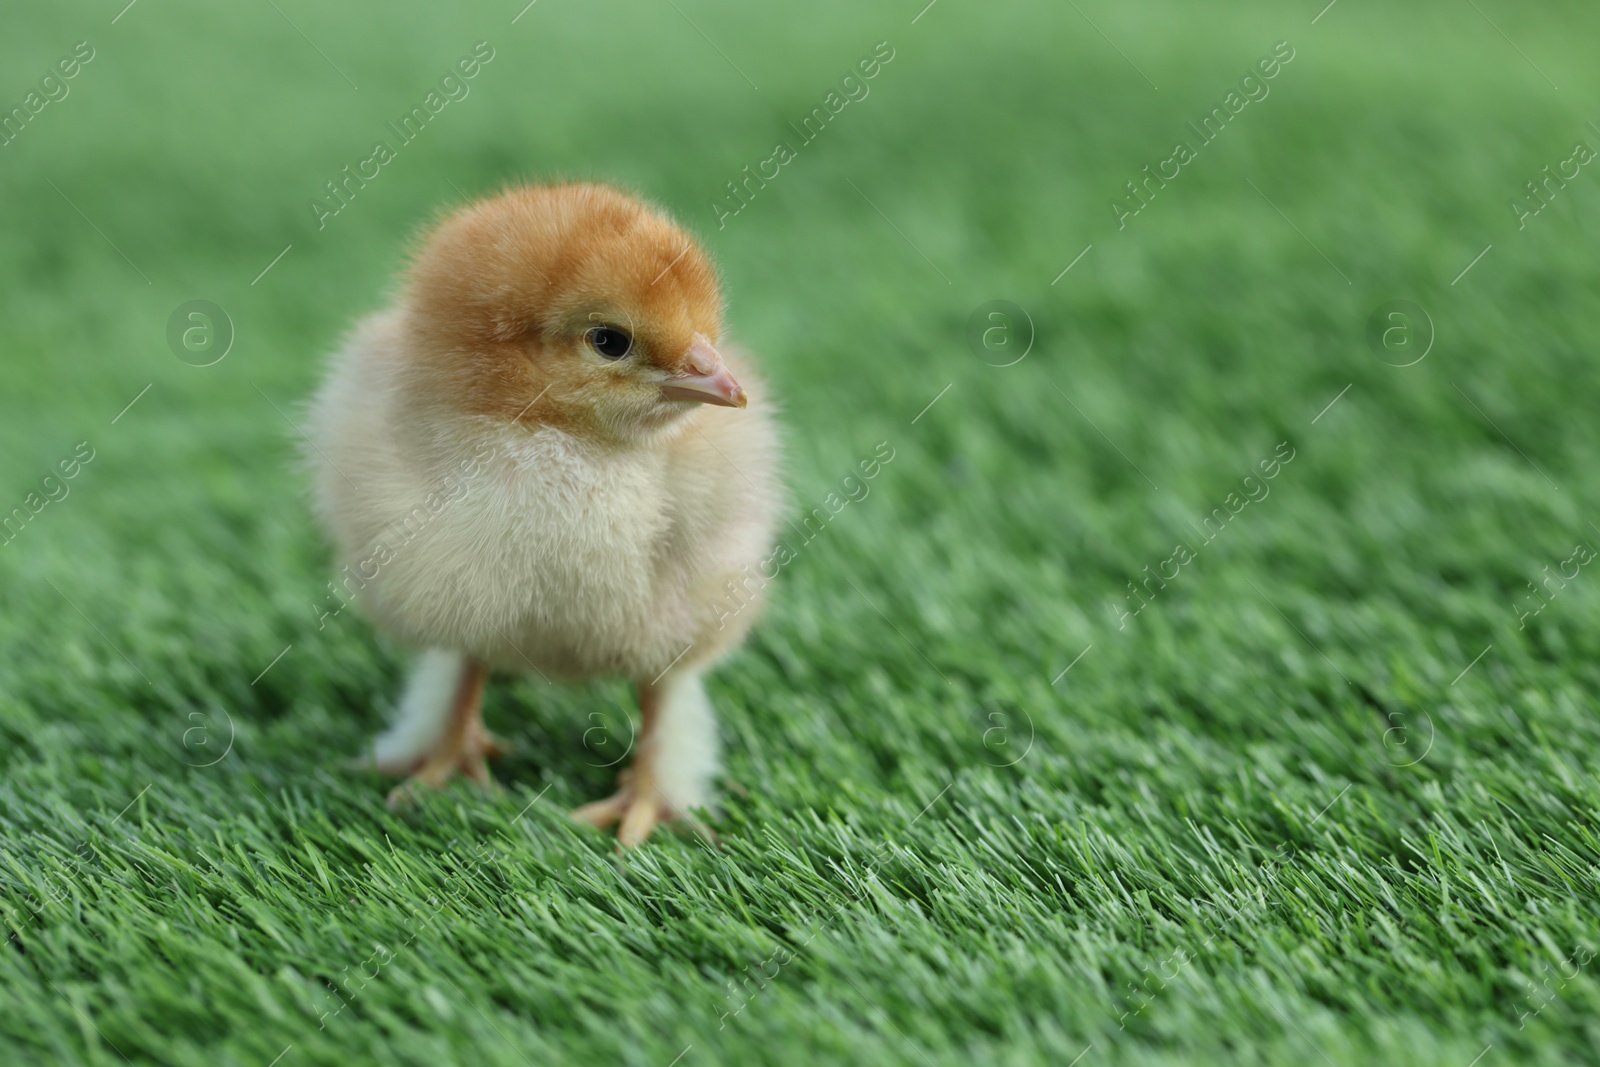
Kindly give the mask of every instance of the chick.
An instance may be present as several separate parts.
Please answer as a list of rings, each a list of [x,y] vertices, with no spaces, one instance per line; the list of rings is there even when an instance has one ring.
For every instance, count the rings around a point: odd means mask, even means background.
[[[315,509],[338,548],[345,591],[383,631],[420,652],[392,725],[373,745],[370,761],[385,772],[410,777],[389,796],[393,806],[462,772],[481,784],[492,784],[485,760],[500,749],[481,723],[480,702],[490,670],[531,672],[548,682],[621,674],[636,686],[641,720],[631,769],[621,773],[618,793],[572,813],[601,828],[620,822],[619,843],[636,846],[662,821],[684,818],[710,801],[719,756],[716,723],[701,677],[740,642],[758,613],[782,500],[776,427],[764,388],[740,355],[723,343],[723,304],[714,268],[696,243],[659,210],[604,185],[566,184],[514,189],[447,215],[421,244],[395,305],[360,322],[337,355],[312,407]],[[738,584],[743,608],[730,612],[725,590]]]

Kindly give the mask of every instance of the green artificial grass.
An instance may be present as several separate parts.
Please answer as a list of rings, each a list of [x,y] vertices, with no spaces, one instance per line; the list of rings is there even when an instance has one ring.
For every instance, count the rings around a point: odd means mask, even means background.
[[[290,1066],[359,1064],[1433,1064],[1595,1063],[1600,1045],[1599,577],[1584,555],[1600,549],[1597,174],[1575,147],[1600,148],[1596,10],[1587,5],[1264,3],[769,5],[674,3],[335,6],[116,1],[15,7],[0,38],[0,107],[18,107],[80,40],[94,53],[1,151],[0,512],[31,515],[0,548],[0,1063]],[[720,849],[667,833],[625,857],[563,813],[610,790],[632,703],[622,682],[560,688],[510,677],[491,686],[486,717],[516,745],[492,798],[459,784],[403,816],[384,809],[385,782],[341,767],[382,724],[407,660],[351,610],[320,624],[329,556],[308,516],[293,421],[342,329],[385,299],[408,241],[438,208],[515,181],[559,176],[613,180],[661,202],[701,234],[725,273],[733,334],[760,354],[783,402],[795,518],[821,506],[884,442],[895,458],[783,570],[767,619],[710,681],[730,749]],[[196,299],[222,307],[234,332],[226,357],[174,354],[168,319]],[[494,54],[408,144],[390,131],[482,40]],[[338,204],[324,187],[392,138],[393,157]],[[892,54],[869,81],[842,81],[883,43]],[[1383,319],[1390,301],[1414,301],[1432,322]],[[1217,107],[1232,117],[1208,144],[1194,132]],[[747,167],[777,176],[730,200]],[[1028,320],[985,317],[996,299],[1020,305]],[[1284,41],[1294,58],[1246,82]]]

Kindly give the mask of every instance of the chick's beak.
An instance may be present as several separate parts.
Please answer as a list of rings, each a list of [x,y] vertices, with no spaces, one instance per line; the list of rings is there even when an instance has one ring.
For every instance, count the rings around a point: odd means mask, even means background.
[[[731,374],[716,349],[704,337],[697,337],[688,352],[685,361],[686,372],[663,383],[659,388],[666,399],[689,401],[738,408],[745,408],[749,398]]]

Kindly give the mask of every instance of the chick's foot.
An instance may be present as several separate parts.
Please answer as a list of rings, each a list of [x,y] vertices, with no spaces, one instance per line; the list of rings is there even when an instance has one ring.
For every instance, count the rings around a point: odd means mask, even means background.
[[[636,766],[619,776],[619,791],[610,797],[582,806],[570,812],[573,819],[604,829],[620,822],[617,841],[622,848],[631,848],[646,840],[658,824],[683,817],[683,813],[675,811],[656,786],[649,766]]]
[[[481,700],[487,673],[485,667],[469,662],[456,691],[445,729],[436,742],[408,767],[380,765],[380,769],[390,773],[409,773],[409,777],[388,794],[387,803],[392,810],[415,802],[423,789],[440,789],[459,772],[481,787],[492,789],[496,787],[487,765],[487,758],[501,754],[506,747],[485,729],[481,720]]]
[[[716,835],[690,812],[704,805],[709,796],[710,775],[716,761],[715,725],[697,673],[683,672],[662,681],[638,686],[642,722],[638,753],[632,766],[619,775],[619,791],[611,797],[573,810],[572,818],[604,829],[620,822],[618,840],[620,848],[632,848],[647,839],[659,823],[681,822],[714,844]]]

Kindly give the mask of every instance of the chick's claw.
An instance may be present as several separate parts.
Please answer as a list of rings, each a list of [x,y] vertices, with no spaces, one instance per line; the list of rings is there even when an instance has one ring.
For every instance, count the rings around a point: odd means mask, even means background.
[[[676,808],[653,786],[642,788],[630,779],[633,772],[625,772],[620,780],[621,788],[613,796],[575,808],[570,814],[573,819],[603,830],[621,822],[617,835],[619,850],[633,848],[648,839],[658,825],[665,823],[682,823],[711,844],[718,844],[716,835],[697,818]]]
[[[577,821],[586,823],[605,830],[620,821],[618,840],[620,848],[632,848],[646,840],[658,824],[675,817],[671,807],[660,794],[647,767],[636,766],[619,774],[619,790],[611,797],[585,805],[572,811],[570,816]]]
[[[626,811],[631,800],[631,794],[623,790],[608,798],[583,805],[570,811],[570,817],[576,821],[586,823],[600,829],[606,829],[618,822]]]
[[[393,810],[414,802],[423,788],[440,789],[459,771],[482,788],[493,790],[497,788],[488,769],[487,758],[501,753],[506,747],[484,727],[481,720],[480,703],[487,672],[481,664],[469,663],[461,675],[444,733],[423,753],[415,766],[403,769],[412,771],[407,780],[390,792],[386,803]]]
[[[621,822],[617,837],[621,848],[632,848],[647,839],[658,824],[670,819],[670,809],[665,803],[654,797],[636,795],[632,789],[625,788],[611,797],[585,805],[570,812],[573,819],[604,829]]]
[[[418,800],[423,789],[441,789],[459,772],[483,789],[497,792],[499,788],[488,769],[487,758],[504,752],[504,747],[485,731],[480,731],[459,744],[440,744],[407,779],[388,793],[387,804],[392,811],[407,806]]]

